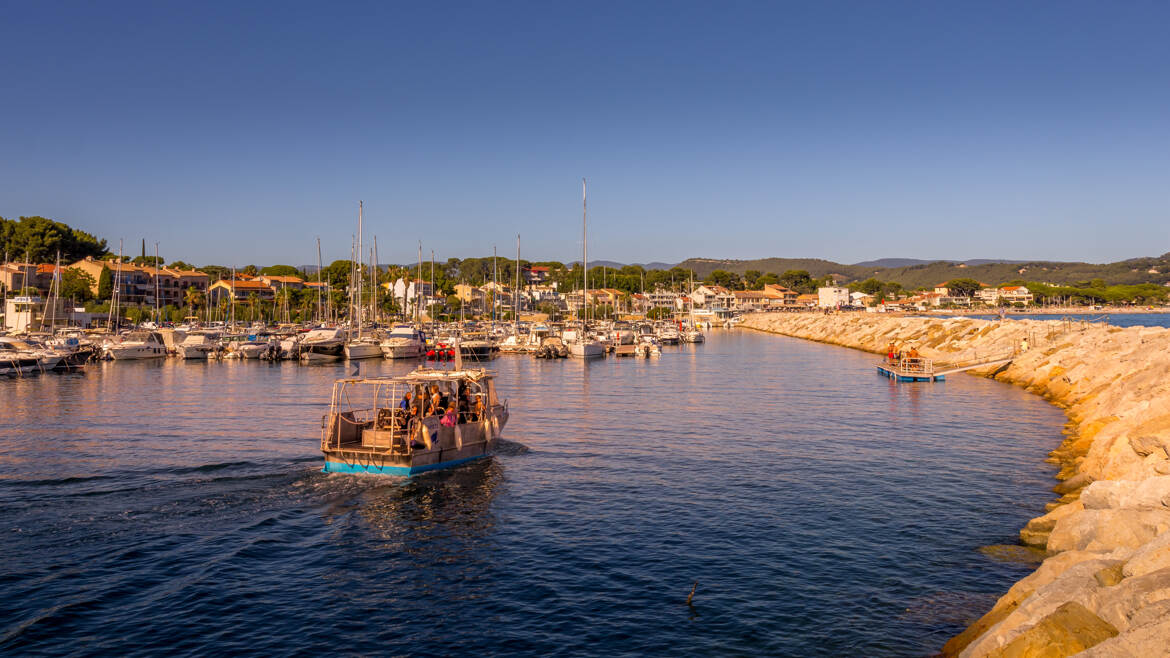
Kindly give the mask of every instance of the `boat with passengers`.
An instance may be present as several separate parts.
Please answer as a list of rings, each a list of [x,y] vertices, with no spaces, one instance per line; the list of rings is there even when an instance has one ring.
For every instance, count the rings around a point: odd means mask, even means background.
[[[493,375],[484,369],[462,369],[461,364],[450,370],[421,366],[405,376],[339,379],[334,384],[328,413],[323,420],[321,446],[325,459],[324,472],[341,473],[367,473],[408,476],[431,470],[453,466],[490,455],[509,417],[508,404],[498,399]]]

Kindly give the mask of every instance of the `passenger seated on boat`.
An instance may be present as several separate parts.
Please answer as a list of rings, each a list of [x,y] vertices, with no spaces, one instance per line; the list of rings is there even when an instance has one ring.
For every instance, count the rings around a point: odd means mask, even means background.
[[[411,394],[409,390],[407,390],[399,404],[399,408],[404,411],[409,411],[412,405],[411,402]]]
[[[476,395],[473,410],[473,421],[479,421],[484,419],[484,409],[485,411],[482,395]]]
[[[457,423],[456,409],[454,405],[450,405],[440,421],[440,424],[445,427],[454,427]]]
[[[469,392],[465,389],[463,389],[459,397],[459,402],[458,406],[459,418],[459,423],[465,423],[470,421],[472,404],[470,398]]]
[[[441,405],[441,396],[439,392],[437,384],[432,384],[430,390],[429,407],[428,405],[427,415],[441,415],[443,412],[443,408]]]

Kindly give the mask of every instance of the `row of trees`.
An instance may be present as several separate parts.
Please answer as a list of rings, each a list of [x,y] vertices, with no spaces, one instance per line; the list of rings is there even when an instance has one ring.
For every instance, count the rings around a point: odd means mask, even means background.
[[[6,255],[6,261],[15,259],[33,263],[54,262],[59,252],[62,262],[73,262],[87,257],[102,258],[107,252],[106,241],[62,223],[38,216],[32,216],[11,220],[0,217],[0,251]]]

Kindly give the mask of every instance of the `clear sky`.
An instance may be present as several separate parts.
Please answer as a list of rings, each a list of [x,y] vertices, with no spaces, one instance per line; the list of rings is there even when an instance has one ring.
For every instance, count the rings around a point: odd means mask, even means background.
[[[879,257],[956,258],[988,257],[1104,261],[1170,252],[1170,3],[1162,2],[549,2],[516,3],[58,2],[7,2],[0,23],[0,216],[47,215],[137,250],[141,239],[160,242],[162,256],[202,264],[312,264],[319,235],[327,261],[348,256],[360,198],[366,203],[367,242],[377,233],[381,262],[413,261],[419,239],[440,258],[514,253],[517,232],[526,258],[570,260],[580,255],[580,178],[589,178],[590,257],[628,262],[677,261],[686,258],[822,257],[847,263]]]

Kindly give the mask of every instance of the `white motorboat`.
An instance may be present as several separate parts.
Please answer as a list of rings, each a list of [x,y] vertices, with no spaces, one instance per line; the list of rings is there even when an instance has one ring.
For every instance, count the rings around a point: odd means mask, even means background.
[[[374,358],[383,358],[383,352],[378,340],[372,337],[365,337],[352,340],[345,344],[344,351],[346,359],[350,360],[354,360]]]
[[[217,338],[215,334],[201,333],[189,333],[177,347],[177,353],[184,359],[201,359],[205,360],[219,349]]]
[[[66,355],[51,349],[37,347],[26,342],[12,337],[0,337],[0,374],[23,374],[33,372],[53,370],[63,363]]]
[[[679,331],[672,325],[665,325],[658,330],[658,338],[661,344],[671,345],[675,345],[679,343],[681,339]]]
[[[380,344],[381,352],[386,359],[419,358],[425,353],[425,337],[414,324],[398,324],[393,327],[388,335]]]
[[[224,357],[248,360],[253,359],[260,359],[274,349],[267,336],[253,334],[230,337],[226,339],[226,347]]]
[[[105,358],[116,360],[135,360],[159,358],[164,358],[167,354],[164,340],[157,332],[141,330],[136,330],[103,344],[103,354]]]
[[[301,340],[299,358],[302,363],[338,361],[344,356],[345,334],[341,328],[324,328],[312,330]]]
[[[681,334],[681,341],[687,343],[701,343],[705,341],[705,336],[703,332],[696,328],[685,328]]]

